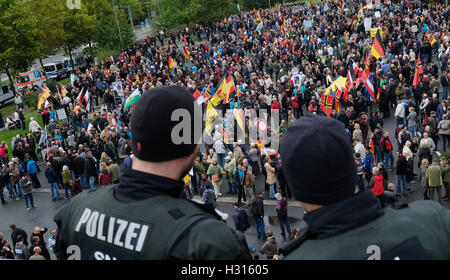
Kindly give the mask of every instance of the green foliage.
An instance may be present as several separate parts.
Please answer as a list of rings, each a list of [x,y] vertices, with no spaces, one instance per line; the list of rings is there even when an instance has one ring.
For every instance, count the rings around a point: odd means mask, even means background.
[[[49,88],[51,92],[57,92],[57,90],[56,85],[60,84],[54,79],[48,79],[46,83],[47,87]]]
[[[63,11],[64,25],[63,23],[64,33],[64,44],[67,49],[71,51],[80,45],[85,44],[91,41],[94,41],[94,33],[96,25],[96,20],[95,16],[89,14],[89,10],[84,3],[87,1],[81,1],[81,9],[64,9]]]
[[[164,29],[181,26],[199,24],[206,25],[223,19],[233,13],[237,12],[236,5],[233,0],[191,0],[188,2],[181,0],[165,0],[158,19]]]
[[[22,99],[24,105],[33,110],[34,110],[37,108],[37,104],[39,96],[39,92],[35,91],[31,91],[30,94],[26,95],[23,96]]]
[[[120,53],[120,49],[118,48],[113,49],[106,47],[99,47],[95,49],[95,54],[100,64],[102,61],[106,61],[109,56],[118,56]]]
[[[85,3],[88,10],[88,15],[95,17],[95,21],[94,40],[100,48],[105,48],[114,49],[121,45],[120,38],[112,6],[108,0],[92,0]],[[119,25],[124,43],[124,47],[134,42],[135,39],[133,31],[130,25],[128,23],[123,9],[116,9]],[[91,55],[97,52],[93,49]],[[116,3],[114,4],[118,5],[121,3]]]
[[[9,71],[12,75],[27,70],[32,64],[42,46],[38,41],[38,28],[36,20],[32,15],[30,7],[18,2],[14,0],[0,0],[0,69]]]
[[[38,29],[37,41],[40,43],[41,47],[38,52],[38,57],[44,58],[50,55],[57,53],[57,50],[63,46],[64,32],[63,26],[64,20],[62,17],[62,11],[66,8],[60,0],[30,0],[29,4],[32,10],[32,14],[36,21]]]

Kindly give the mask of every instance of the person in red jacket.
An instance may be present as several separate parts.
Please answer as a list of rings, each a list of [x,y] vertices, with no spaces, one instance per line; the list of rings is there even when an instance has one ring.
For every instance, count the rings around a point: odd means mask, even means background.
[[[295,118],[297,118],[298,119],[300,114],[299,113],[299,109],[298,98],[297,96],[293,94],[290,99],[291,99],[292,108]]]
[[[385,186],[386,182],[383,177],[379,172],[379,168],[374,166],[373,171],[373,176],[370,181],[369,183],[369,187],[377,198],[380,200],[381,206],[383,208],[385,207],[384,198],[384,194]]]
[[[0,145],[0,159],[2,164],[8,165],[9,162],[8,147],[4,141],[2,141]]]
[[[275,96],[274,96],[272,100],[271,111],[272,112],[274,110],[279,110],[281,109],[281,105],[280,104],[277,100]]]
[[[110,171],[108,169],[107,171],[106,165],[105,163],[101,163],[100,166],[100,173],[98,179],[99,185],[110,185],[112,181],[112,176]]]
[[[389,166],[391,170],[393,170],[394,160],[393,153],[392,155],[393,146],[389,138],[389,132],[385,131],[384,131],[382,139],[380,141],[380,147],[382,152],[384,156],[384,160],[386,168],[389,168]],[[390,162],[390,166],[389,163],[389,161]]]

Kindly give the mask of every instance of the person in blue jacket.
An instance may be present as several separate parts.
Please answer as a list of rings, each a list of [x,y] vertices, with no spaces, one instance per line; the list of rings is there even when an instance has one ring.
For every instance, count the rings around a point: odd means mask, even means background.
[[[27,166],[26,168],[29,175],[33,183],[35,188],[40,188],[41,186],[40,182],[37,176],[38,170],[36,163],[30,156],[28,153],[24,155],[27,161]]]

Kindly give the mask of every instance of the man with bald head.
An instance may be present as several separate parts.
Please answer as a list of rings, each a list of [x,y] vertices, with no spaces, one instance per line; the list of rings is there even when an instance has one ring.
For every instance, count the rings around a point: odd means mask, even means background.
[[[41,249],[41,248],[37,246],[33,249],[34,253],[35,254],[30,257],[30,260],[46,260],[46,258],[41,255],[42,250]]]
[[[38,226],[37,225],[34,229],[34,230],[30,238],[32,244],[33,242],[33,237],[37,236],[38,238],[39,236],[39,243],[38,243],[42,250],[42,255],[48,260],[50,260],[50,255],[47,249],[47,248],[44,237],[43,235],[49,230],[46,228],[42,228]]]

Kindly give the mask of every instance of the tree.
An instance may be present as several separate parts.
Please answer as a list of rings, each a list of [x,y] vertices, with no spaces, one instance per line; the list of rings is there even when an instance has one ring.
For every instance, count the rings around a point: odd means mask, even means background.
[[[88,14],[95,17],[96,23],[95,30],[92,40],[97,43],[97,48],[105,48],[113,50],[121,46],[120,38],[115,19],[114,13],[111,2],[107,0],[91,0],[85,3],[88,10]],[[125,47],[126,46],[134,42],[134,33],[127,21],[126,17],[122,9],[116,9],[118,20]]]
[[[60,0],[31,0],[29,3],[34,18],[38,27],[38,33],[37,40],[41,47],[38,51],[38,56],[42,69],[44,70],[42,59],[48,56],[53,55],[64,45],[64,33],[63,24],[64,26],[63,12],[66,8]]]
[[[64,19],[63,27],[64,31],[64,44],[65,48],[70,56],[71,64],[73,64],[72,52],[75,48],[79,46],[93,41],[94,33],[96,26],[96,17],[93,15],[89,15],[89,12],[84,2],[87,2],[82,0],[80,9],[64,9],[63,17]]]
[[[199,24],[206,25],[225,18],[229,16],[235,6],[232,0],[190,0],[188,9],[187,10],[188,20],[190,24]]]
[[[39,34],[36,19],[32,16],[31,8],[15,0],[0,0],[0,29],[0,36],[1,40],[0,47],[0,70],[6,71],[10,84],[15,92],[12,76],[29,69],[38,55],[40,49],[42,49],[42,45],[38,42],[37,37]]]

